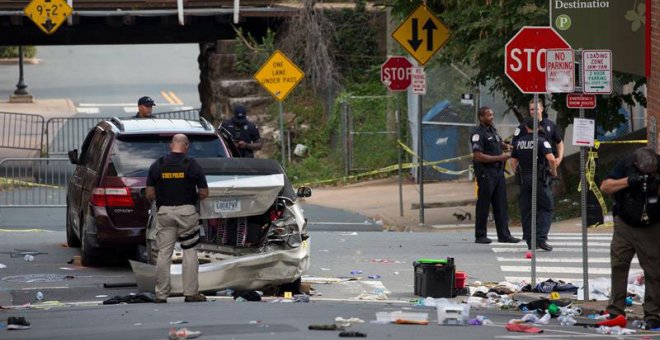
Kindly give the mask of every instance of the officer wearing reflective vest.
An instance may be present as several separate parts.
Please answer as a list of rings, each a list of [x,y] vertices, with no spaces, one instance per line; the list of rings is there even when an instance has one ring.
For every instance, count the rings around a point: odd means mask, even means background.
[[[533,181],[537,181],[536,247],[548,251],[553,249],[547,242],[548,235],[550,228],[554,206],[552,190],[550,185],[552,180],[557,174],[557,163],[552,151],[551,144],[540,133],[538,137],[538,154],[534,156],[533,126],[535,120],[531,117],[526,117],[525,122],[526,134],[517,140],[512,153],[512,166],[517,172],[516,176],[520,185],[520,191],[519,204],[522,223],[523,238],[531,250],[531,241],[532,189]],[[533,179],[533,162],[536,157],[537,161],[537,169],[538,179]]]
[[[198,291],[198,260],[196,248],[199,240],[198,214],[196,208],[197,201],[208,197],[208,187],[203,170],[194,158],[186,156],[190,142],[184,134],[176,134],[172,139],[170,146],[171,153],[155,161],[150,167],[146,185],[146,197],[151,201],[155,200],[157,208],[157,229],[156,243],[158,250],[156,269],[156,303],[166,303],[171,290],[170,275],[170,269],[175,242],[179,241],[183,250],[182,274],[184,302],[195,302],[206,301],[206,297]]]
[[[605,194],[614,194],[615,202],[613,207],[614,227],[610,250],[611,260],[611,293],[607,310],[612,318],[618,315],[625,315],[628,280],[631,261],[636,253],[644,273],[644,281],[645,285],[643,310],[646,330],[660,328],[660,205],[658,201],[660,182],[658,167],[660,159],[652,148],[644,147],[638,149],[631,155],[619,161],[599,187]]]
[[[517,243],[521,240],[512,236],[509,230],[508,223],[506,184],[504,176],[505,163],[511,156],[507,153],[503,153],[503,146],[508,150],[510,145],[504,144],[493,123],[495,113],[488,107],[481,107],[478,111],[479,124],[472,133],[471,138],[473,157],[473,165],[478,187],[475,217],[475,243],[488,244],[492,241],[487,235],[487,226],[489,209],[492,204],[497,234],[498,242],[509,243]]]

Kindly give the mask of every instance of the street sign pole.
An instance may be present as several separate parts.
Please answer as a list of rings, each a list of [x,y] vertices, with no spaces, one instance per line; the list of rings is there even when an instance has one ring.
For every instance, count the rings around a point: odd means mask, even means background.
[[[539,100],[538,93],[534,93],[533,137],[533,147],[532,180],[532,192],[531,225],[531,250],[532,254],[531,263],[531,287],[535,287],[536,283],[536,256],[537,212],[536,214],[537,206],[538,174],[538,123],[539,125],[538,116],[538,106]]]
[[[284,130],[284,123],[283,102],[279,100],[279,122],[280,128],[281,150],[281,163],[283,168],[285,168],[285,146],[284,135],[285,137]]]
[[[581,189],[581,220],[582,242],[583,264],[583,283],[584,301],[589,301],[589,284],[588,280],[589,276],[588,271],[588,246],[587,223],[587,194],[586,171],[586,146],[580,146],[580,167]],[[577,53],[576,57],[578,62],[577,65],[577,72],[580,76],[578,82],[578,92],[582,92],[584,89],[584,78],[582,75],[582,53]],[[579,117],[583,119],[585,115],[584,108],[579,108]]]
[[[398,150],[398,178],[399,200],[399,206],[400,216],[403,217],[404,215],[403,207],[402,178],[402,149],[399,145]],[[395,115],[396,122],[397,136],[397,140],[400,144],[402,141],[402,135],[400,117],[399,101],[397,100]]]
[[[422,104],[423,95],[418,95],[418,153],[419,173],[418,177],[419,183],[420,207],[419,224],[423,226],[425,222],[424,217],[424,190],[423,167],[424,152],[423,149],[423,134],[422,121],[423,117]]]

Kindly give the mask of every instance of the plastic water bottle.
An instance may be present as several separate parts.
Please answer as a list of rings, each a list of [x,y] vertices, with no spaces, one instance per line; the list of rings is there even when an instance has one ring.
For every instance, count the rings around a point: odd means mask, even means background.
[[[42,301],[44,297],[43,293],[40,291],[39,290],[36,294],[36,298],[38,301]]]

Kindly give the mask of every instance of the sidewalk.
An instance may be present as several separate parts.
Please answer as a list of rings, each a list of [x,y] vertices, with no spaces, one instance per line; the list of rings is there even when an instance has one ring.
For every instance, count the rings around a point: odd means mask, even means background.
[[[420,214],[418,209],[412,209],[412,204],[419,204],[419,185],[405,180],[402,187],[403,197],[403,216],[400,215],[398,180],[394,177],[385,179],[375,180],[342,186],[332,187],[315,188],[310,198],[305,199],[305,203],[341,209],[362,214],[373,219],[382,221],[388,230],[399,231],[433,231],[460,228],[473,229],[475,206],[463,204],[455,207],[439,208],[425,208],[424,225],[419,224]],[[447,181],[443,182],[424,183],[424,200],[425,206],[432,203],[462,202],[476,199],[474,182],[465,181]],[[553,223],[551,232],[581,232],[581,222],[580,217]],[[588,233],[607,233],[612,231],[611,227],[589,228]],[[461,221],[453,214],[464,215],[467,211],[471,216],[471,220],[466,219]],[[511,230],[520,232],[521,224],[511,224]],[[492,222],[489,226],[489,231],[495,231]]]

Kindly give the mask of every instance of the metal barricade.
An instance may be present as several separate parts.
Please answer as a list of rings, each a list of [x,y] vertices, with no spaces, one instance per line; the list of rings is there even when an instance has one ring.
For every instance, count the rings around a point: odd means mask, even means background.
[[[34,114],[12,113],[0,112],[0,147],[4,148],[25,149],[41,151],[43,140],[44,117]]]
[[[68,159],[62,158],[5,158],[0,161],[0,207],[66,207],[66,192],[69,179],[75,167]]]
[[[49,119],[46,123],[46,143],[45,150],[47,157],[63,155],[66,155],[69,151],[80,147],[89,131],[100,121],[110,119],[106,117],[55,117]]]
[[[173,119],[199,120],[200,116],[200,109],[190,109],[191,110],[168,111],[170,112],[152,113],[156,118]]]
[[[45,152],[48,157],[66,155],[69,151],[80,147],[89,131],[99,122],[105,120],[109,120],[113,117],[56,117],[48,119],[45,132],[46,138]],[[200,109],[192,109],[190,110],[185,110],[154,113],[154,117],[161,119],[178,119],[199,120],[200,114]],[[129,119],[133,117],[127,117],[123,119]]]

